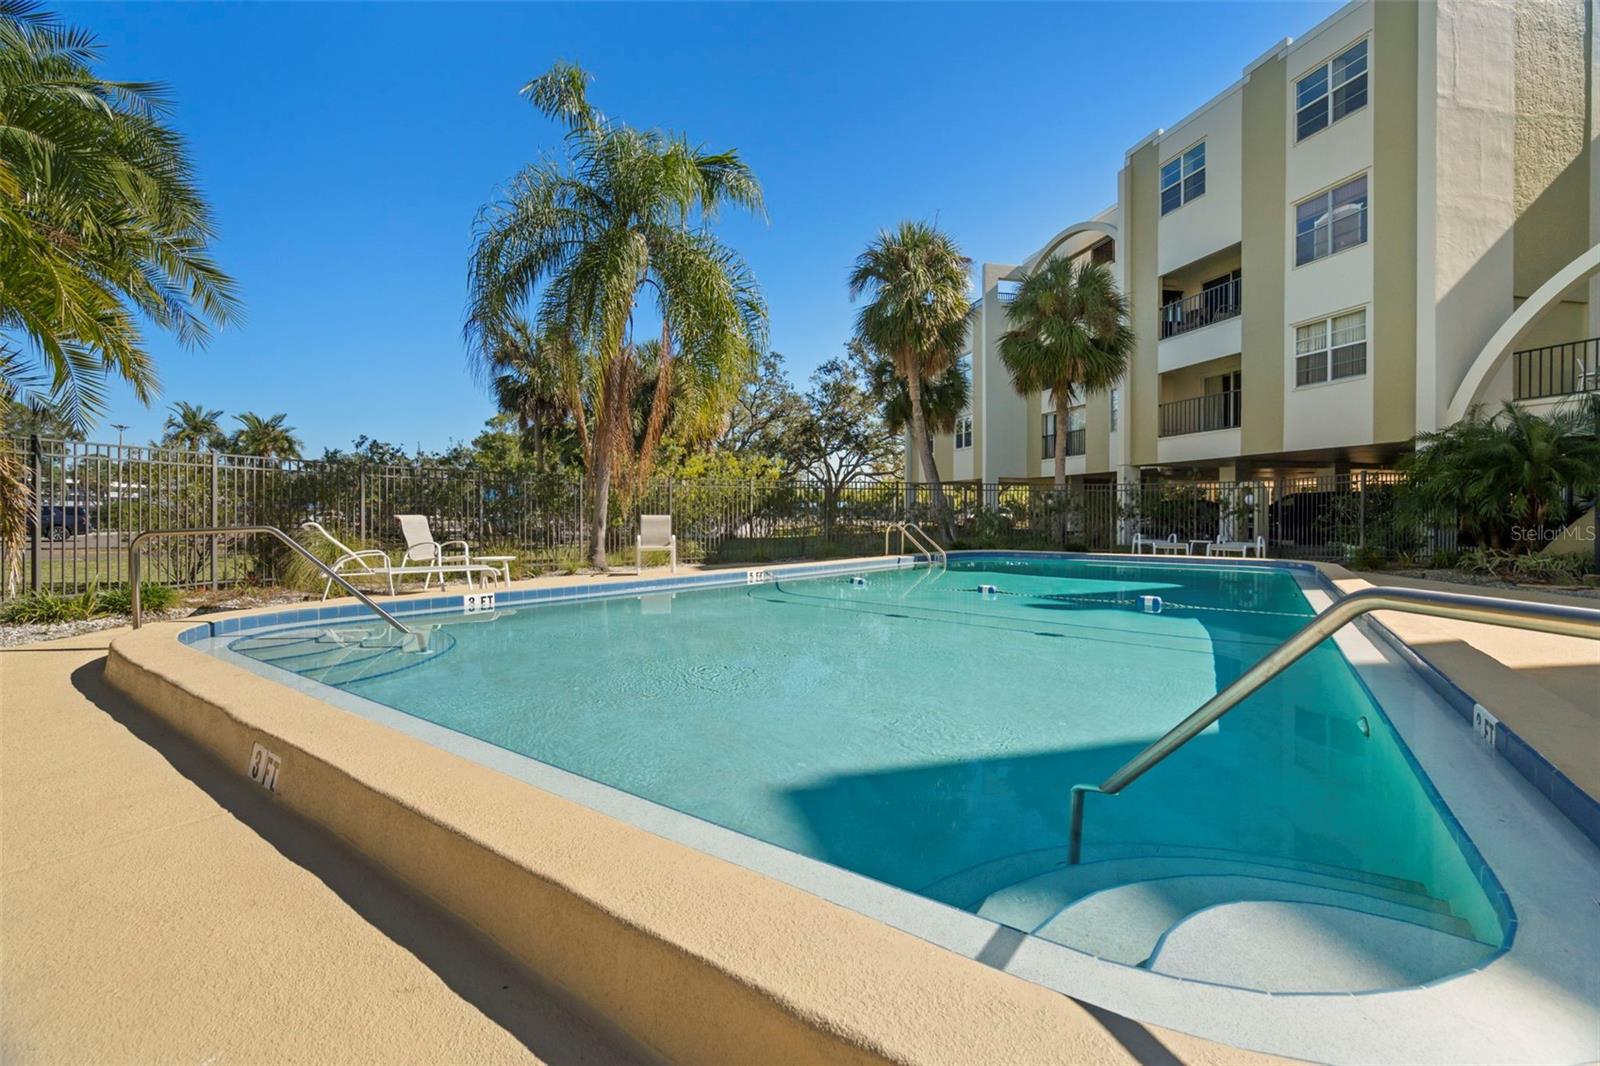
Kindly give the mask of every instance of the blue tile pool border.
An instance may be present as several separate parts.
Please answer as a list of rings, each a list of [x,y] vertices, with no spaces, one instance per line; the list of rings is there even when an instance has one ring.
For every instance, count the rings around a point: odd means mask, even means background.
[[[904,555],[836,563],[779,565],[598,584],[581,584],[496,592],[496,608],[541,605],[750,584],[750,573],[764,573],[769,580],[904,568],[927,561],[924,555]],[[1588,794],[1502,721],[1496,729],[1495,749],[1591,841],[1600,847],[1600,801]],[[1096,553],[1000,550],[951,551],[948,558],[973,560],[1054,558],[1123,565],[1255,568],[1291,571],[1304,574],[1336,601],[1346,596],[1317,564],[1299,560],[1222,558],[1111,556]],[[179,632],[178,639],[184,644],[276,626],[341,620],[371,615],[361,603],[327,606],[303,607],[198,623]],[[1384,642],[1469,724],[1473,721],[1475,701],[1422,655],[1369,615],[1357,624]],[[398,618],[462,610],[464,594],[450,594],[406,601],[386,607]],[[1446,820],[1467,854],[1481,864],[1481,859],[1452,816]],[[1430,792],[1434,788],[1408,751],[1406,755]]]

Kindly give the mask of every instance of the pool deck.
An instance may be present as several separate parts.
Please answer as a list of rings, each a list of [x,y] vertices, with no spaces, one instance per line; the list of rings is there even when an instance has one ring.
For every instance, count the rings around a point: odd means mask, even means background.
[[[573,1010],[471,931],[399,887],[330,836],[310,826],[106,685],[102,676],[109,642],[126,628],[0,651],[0,1055],[4,1062],[559,1062],[608,1064],[652,1061],[629,1044]]]
[[[0,1055],[0,1061],[530,1061],[620,1063],[649,1060],[649,1052],[609,1028],[428,900],[419,897],[104,682],[108,646],[131,631],[119,628],[0,652]],[[783,975],[814,1008],[820,995],[843,997],[831,1006],[874,1040],[833,1044],[836,1060],[1248,1064],[1285,1061],[1136,1022],[1093,1008],[844,911],[847,938],[812,937],[797,912],[791,950],[763,958],[762,937],[740,939],[705,901],[668,900],[669,917],[716,932],[712,953],[730,949],[762,976]],[[811,1059],[789,1033],[741,1031],[732,1015],[721,1061],[749,1060],[758,1047],[770,1062]],[[905,989],[870,989],[848,979],[852,953],[881,959],[887,951],[916,976]],[[840,909],[749,873],[745,886],[796,909]],[[586,811],[576,843],[591,853],[609,833],[638,833]],[[464,763],[456,770],[508,797],[535,790]],[[665,867],[723,865],[660,840]],[[517,587],[594,582],[593,576],[518,582]],[[692,1008],[696,993],[684,986],[655,1007],[670,1013],[674,994]],[[144,631],[171,635],[185,623],[167,623]]]

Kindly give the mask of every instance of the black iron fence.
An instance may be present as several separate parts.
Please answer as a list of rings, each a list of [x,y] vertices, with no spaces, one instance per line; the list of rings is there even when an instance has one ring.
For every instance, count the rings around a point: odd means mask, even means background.
[[[574,569],[586,562],[591,491],[583,480],[564,476],[510,479],[468,469],[292,460],[79,442],[3,440],[35,495],[22,550],[0,553],[7,593],[37,589],[61,593],[126,581],[127,541],[146,529],[265,524],[292,531],[314,519],[352,547],[400,545],[396,513],[427,514],[437,539],[464,538],[479,551],[518,555],[525,570]],[[1117,550],[1142,536],[1200,540],[1265,538],[1273,556],[1342,559],[1363,545],[1393,554],[1454,550],[1454,522],[1416,526],[1395,517],[1396,475],[1373,471],[1325,477],[1229,482],[1153,481],[1130,484],[1076,484],[1060,494],[1046,483],[945,485],[958,547]],[[810,480],[656,480],[612,492],[607,549],[630,562],[639,514],[671,514],[685,561],[730,564],[881,553],[884,525],[909,518],[935,530],[929,487],[892,481],[832,485]],[[150,579],[186,588],[278,580],[288,559],[268,538],[198,536],[161,542],[147,560]]]

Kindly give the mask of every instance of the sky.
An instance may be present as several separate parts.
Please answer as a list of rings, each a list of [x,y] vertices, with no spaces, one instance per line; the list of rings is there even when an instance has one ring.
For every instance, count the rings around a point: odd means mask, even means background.
[[[1284,37],[1301,35],[1339,5],[1332,3],[1122,3],[1034,4],[197,4],[67,4],[58,13],[99,36],[105,77],[166,81],[221,233],[213,252],[241,288],[246,318],[197,352],[153,332],[150,345],[164,388],[150,409],[119,388],[92,439],[116,440],[111,423],[126,423],[129,444],[158,438],[167,403],[181,400],[235,413],[287,414],[311,457],[360,435],[437,450],[474,437],[494,406],[467,372],[461,328],[473,216],[524,163],[560,146],[559,131],[518,96],[518,88],[562,58],[592,73],[591,101],[631,125],[679,130],[711,149],[736,148],[764,184],[767,218],[724,215],[717,232],[749,261],[770,306],[770,339],[798,383],[845,344],[855,319],[844,281],[854,257],[878,231],[908,217],[937,221],[975,262],[1016,262],[1064,226],[1111,204],[1124,150],[1233,83],[1245,65]]]

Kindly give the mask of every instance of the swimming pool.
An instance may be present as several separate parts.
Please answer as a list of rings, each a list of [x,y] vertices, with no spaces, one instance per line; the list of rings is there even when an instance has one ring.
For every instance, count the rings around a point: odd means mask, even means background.
[[[1103,562],[1083,559],[955,556],[948,570],[923,568],[761,580],[742,586],[608,598],[432,619],[439,627],[426,655],[400,653],[385,632],[361,619],[225,637],[229,651],[748,836],[1113,962],[1171,976],[1277,992],[1346,992],[1415,985],[1480,965],[1508,942],[1513,928],[1503,892],[1357,675],[1331,643],[1309,655],[1119,797],[1090,796],[1083,864],[1065,865],[1067,789],[1102,779],[1306,621],[1312,611],[1293,572],[1272,567]],[[1271,932],[1272,951],[1241,950],[1239,925]]]

